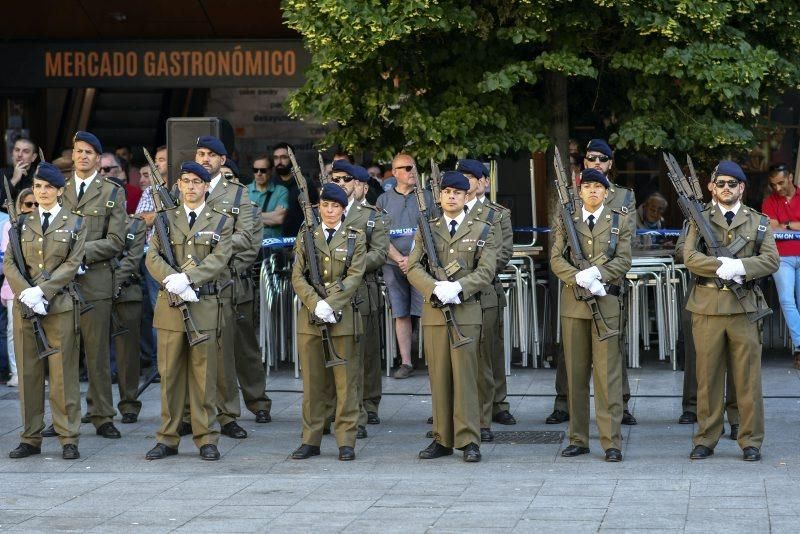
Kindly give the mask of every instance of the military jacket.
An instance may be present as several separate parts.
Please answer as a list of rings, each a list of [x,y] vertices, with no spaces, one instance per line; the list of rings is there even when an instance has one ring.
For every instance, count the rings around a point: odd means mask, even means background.
[[[377,282],[376,273],[380,271],[386,262],[389,245],[388,231],[381,210],[368,204],[362,205],[354,201],[344,221],[344,226],[357,229],[364,233],[367,252],[365,271],[365,283],[360,285],[355,298],[361,315],[367,315],[378,310],[380,302],[380,289]]]
[[[143,297],[140,281],[140,263],[143,256],[147,230],[145,221],[137,216],[129,216],[123,249],[116,259],[112,263],[115,292],[114,293],[114,302],[141,302]]]
[[[53,314],[73,310],[73,297],[65,291],[66,286],[72,282],[85,253],[86,230],[82,218],[62,208],[43,234],[38,210],[20,216],[20,237],[22,253],[28,274],[33,283],[29,284],[17,268],[10,245],[6,251],[4,261],[4,273],[14,294],[18,296],[25,289],[37,285],[42,289],[45,298],[49,303],[49,313]],[[78,230],[79,220],[82,226]]]
[[[615,210],[628,216],[627,221],[630,226],[632,239],[636,234],[636,200],[634,191],[630,189],[612,183],[608,191],[608,196],[604,203],[610,210]],[[624,201],[628,199],[627,203]]]
[[[234,281],[234,285],[235,299],[237,304],[241,304],[254,301],[257,286],[251,274],[252,269],[260,270],[261,265],[256,263],[262,244],[262,228],[260,216],[261,211],[260,207],[251,202],[250,207],[252,214],[252,220],[253,226],[251,236],[251,246],[247,249],[234,255],[231,262],[231,275]],[[243,206],[242,210],[249,208]]]
[[[321,275],[328,293],[325,299],[340,319],[337,323],[328,325],[331,336],[350,336],[363,333],[359,314],[355,313],[352,303],[352,299],[363,280],[366,264],[367,253],[364,235],[360,230],[349,228],[342,224],[327,244],[321,224],[313,233],[314,244]],[[306,278],[307,264],[304,244],[305,232],[302,228],[297,237],[294,250],[294,262],[292,268],[292,286],[303,304],[298,315],[297,332],[304,334],[320,335],[319,328],[310,322],[318,302],[323,299]],[[345,275],[344,270],[347,254],[347,245],[348,235],[356,235],[354,250],[351,263]]]
[[[690,222],[684,246],[684,263],[689,270],[698,277],[687,303],[687,311],[707,315],[725,315],[755,312],[763,302],[763,296],[760,288],[755,286],[749,291],[743,307],[731,290],[721,290],[711,286],[721,263],[716,257],[707,255],[696,226]],[[745,283],[773,274],[779,268],[779,257],[772,232],[767,221],[763,240],[758,254],[754,255],[756,238],[762,214],[742,204],[729,227],[719,206],[713,206],[701,214],[709,222],[717,239],[724,245],[729,244],[741,235],[747,242],[743,248],[735,256],[742,260],[746,272]]]
[[[630,215],[619,214],[619,237],[613,254],[608,255],[608,250],[612,240],[612,232],[613,210],[605,204],[592,231],[583,220],[581,211],[577,211],[573,217],[573,221],[580,243],[583,256],[592,265],[597,267],[601,274],[601,282],[606,285],[611,284],[622,287],[625,282],[625,276],[632,264]],[[550,255],[551,271],[567,286],[561,295],[561,316],[582,319],[591,319],[592,315],[586,303],[576,299],[572,287],[576,285],[575,276],[580,270],[571,263],[568,242],[563,224],[558,224],[555,229]],[[616,317],[620,315],[619,297],[609,294],[596,299],[603,317]]]
[[[491,225],[490,233],[492,236],[492,240],[496,258],[503,255],[503,241],[502,230],[499,223],[502,213],[498,210],[491,206],[477,201],[467,215],[467,218],[474,221],[479,221]],[[499,304],[499,297],[494,286],[495,275],[489,285],[481,289],[479,298],[482,309],[496,308]]]
[[[479,259],[476,264],[477,245],[488,223],[467,216],[458,227],[455,234],[451,237],[443,215],[430,220],[430,225],[437,254],[442,265],[446,266],[456,259],[464,263],[463,268],[451,277],[462,285],[462,292],[459,297],[463,303],[453,306],[455,317],[459,325],[482,325],[482,311],[478,296],[494,279],[496,262],[496,247],[492,232],[488,233]],[[443,313],[432,306],[431,301],[436,280],[422,263],[424,252],[421,233],[418,231],[415,237],[414,245],[409,258],[408,280],[422,295],[426,303],[423,308],[422,325],[446,325]]]
[[[87,272],[77,277],[84,297],[89,301],[109,298],[113,296],[111,260],[119,254],[124,244],[126,223],[125,198],[125,189],[114,181],[100,177],[98,173],[86,189],[82,198],[78,203],[74,174],[66,180],[65,191],[62,197],[63,207],[83,217],[86,231],[85,257],[83,262]]]
[[[228,265],[231,255],[233,228],[233,220],[228,216],[215,212],[207,204],[198,215],[195,223],[190,230],[184,206],[172,210],[163,212],[168,222],[169,236],[175,259],[182,271],[187,274],[194,288],[212,288],[217,291],[229,278]],[[219,324],[219,300],[216,294],[201,294],[199,302],[189,304],[189,308],[199,330],[216,330]],[[174,331],[185,331],[180,309],[169,306],[166,290],[162,288],[159,292],[154,313],[154,327]],[[169,265],[162,255],[162,249],[157,232],[153,235],[146,257],[146,265],[153,278],[160,283],[169,275],[178,272]]]

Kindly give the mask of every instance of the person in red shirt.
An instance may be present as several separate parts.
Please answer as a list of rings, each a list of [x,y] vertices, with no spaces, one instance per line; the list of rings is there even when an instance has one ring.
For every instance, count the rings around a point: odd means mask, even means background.
[[[141,189],[129,183],[127,172],[127,162],[123,162],[119,157],[111,153],[103,153],[101,156],[99,172],[100,176],[108,178],[113,180],[125,187],[126,193],[126,212],[131,215],[135,213],[142,193]]]
[[[800,301],[800,240],[791,239],[776,241],[780,259],[779,269],[773,276],[776,285],[780,303],[792,340],[795,368],[800,370],[800,313],[798,309]],[[775,231],[800,231],[800,196],[794,183],[794,176],[785,164],[771,166],[768,177],[771,193],[762,203],[762,212],[769,217],[771,228]]]

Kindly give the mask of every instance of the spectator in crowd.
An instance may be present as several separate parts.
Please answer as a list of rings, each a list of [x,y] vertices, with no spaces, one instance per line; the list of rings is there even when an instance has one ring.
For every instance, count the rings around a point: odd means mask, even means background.
[[[113,180],[124,187],[126,192],[126,213],[131,214],[135,214],[141,196],[141,191],[138,187],[134,186],[129,183],[125,168],[126,163],[114,154],[106,152],[101,155],[99,172],[100,176]]]
[[[138,185],[141,190],[143,191],[151,186],[152,182],[151,175],[151,171],[148,163],[147,164],[139,168],[139,175],[140,177]]]
[[[129,183],[134,186],[139,186],[139,182],[140,176],[139,171],[139,167],[133,164],[133,153],[129,145],[120,145],[115,148],[115,155],[127,165],[125,168]]]
[[[33,141],[27,138],[21,137],[14,142],[12,153],[11,166],[5,169],[5,175],[9,178],[12,200],[15,200],[21,190],[32,187],[32,181],[38,159],[38,147]],[[5,188],[0,183],[0,206],[4,205],[5,197]]]
[[[368,203],[374,205],[378,198],[384,191],[382,182],[383,170],[379,164],[374,164],[366,168],[370,176],[370,179],[367,185],[366,199]]]
[[[278,185],[283,185],[288,191],[288,207],[282,225],[282,235],[293,237],[297,235],[304,218],[303,212],[298,199],[299,189],[292,175],[292,167],[289,155],[288,148],[294,150],[292,146],[284,142],[279,142],[273,149],[274,172],[272,182]],[[317,189],[308,176],[306,176],[306,187],[311,204],[318,204],[319,196]]]
[[[248,187],[249,198],[260,208],[260,215],[263,228],[263,238],[282,237],[282,225],[287,213],[289,192],[286,187],[269,180],[270,174],[269,157],[265,156],[259,156],[254,160],[253,167],[254,180]]]
[[[59,157],[51,162],[59,169],[66,179],[72,175],[73,170],[73,166],[72,159],[70,158]]]
[[[668,203],[665,197],[659,192],[652,192],[647,198],[636,210],[636,226],[637,230],[660,230],[664,228],[664,222],[663,215],[668,207]],[[656,245],[660,245],[665,241],[663,236],[646,234],[644,235],[638,235],[633,239],[634,247],[650,248]]]
[[[800,240],[781,240],[776,242],[780,260],[778,271],[773,274],[780,304],[791,337],[794,359],[793,367],[800,370],[800,313],[797,309],[800,305]],[[800,197],[797,193],[793,174],[785,163],[770,167],[768,178],[771,194],[762,202],[762,212],[769,217],[771,228],[776,231],[800,231]]]

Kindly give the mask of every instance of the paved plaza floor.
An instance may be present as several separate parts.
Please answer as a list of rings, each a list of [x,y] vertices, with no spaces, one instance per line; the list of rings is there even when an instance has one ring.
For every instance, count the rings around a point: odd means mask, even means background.
[[[41,456],[11,461],[6,453],[18,444],[19,416],[16,389],[0,386],[0,529],[33,532],[76,531],[115,532],[163,531],[216,532],[532,532],[800,532],[800,376],[786,355],[766,357],[764,364],[767,428],[762,463],[743,463],[738,445],[724,436],[710,460],[689,461],[693,425],[678,425],[682,374],[656,362],[631,372],[632,409],[640,424],[624,428],[623,463],[606,463],[592,422],[591,454],[571,459],[559,456],[567,438],[556,444],[483,444],[481,464],[465,464],[458,455],[430,461],[417,460],[417,453],[430,442],[425,436],[430,408],[428,380],[423,370],[407,380],[385,379],[380,425],[368,426],[369,438],[357,442],[355,462],[338,462],[333,437],[324,436],[321,456],[300,462],[287,457],[300,442],[301,382],[288,370],[271,374],[267,385],[273,400],[272,423],[259,426],[248,412],[240,421],[250,434],[247,440],[220,439],[221,462],[202,462],[191,440],[184,439],[178,456],[148,463],[143,456],[152,447],[159,420],[159,392],[155,385],[143,394],[144,408],[138,424],[118,425],[123,435],[121,441],[98,438],[90,424],[82,424],[79,461],[62,461],[57,440],[46,438]],[[512,410],[519,422],[515,427],[494,426],[495,431],[567,430],[567,425],[544,425],[544,419],[552,408],[554,370],[515,369],[509,380]]]

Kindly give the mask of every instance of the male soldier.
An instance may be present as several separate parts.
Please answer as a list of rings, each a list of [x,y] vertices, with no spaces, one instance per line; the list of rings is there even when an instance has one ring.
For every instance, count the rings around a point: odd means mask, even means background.
[[[609,175],[613,165],[613,152],[605,140],[599,139],[592,139],[587,146],[584,161],[584,168],[598,170],[609,180],[608,196],[604,203],[610,210],[619,212],[623,214],[634,214],[636,207],[636,201],[634,191],[617,185],[611,182]],[[554,410],[546,420],[546,424],[556,424],[568,421],[570,416],[567,407],[567,387],[566,371],[561,369],[564,355],[559,353],[556,376],[556,397],[554,405]],[[623,363],[622,367],[623,407],[622,425],[636,425],[637,421],[628,409],[628,402],[630,398],[630,391],[625,360],[625,335],[619,335],[619,340]],[[636,225],[636,218],[631,216],[625,218],[630,226],[631,236],[635,235]],[[624,333],[626,317],[623,307],[620,312],[620,331]],[[620,295],[620,306],[624,304],[622,297],[625,289],[623,284]]]
[[[443,215],[429,221],[433,242],[441,266],[447,266],[456,262],[460,268],[450,275],[453,281],[438,280],[429,274],[421,260],[427,251],[419,228],[408,261],[408,281],[422,294],[425,301],[422,314],[425,353],[429,368],[433,413],[433,442],[418,454],[421,459],[431,459],[453,454],[453,446],[462,450],[465,462],[478,462],[482,459],[479,447],[481,414],[477,390],[479,341],[481,333],[482,313],[477,297],[481,290],[491,285],[495,271],[496,257],[491,224],[468,216],[464,211],[469,182],[463,174],[457,171],[447,171],[442,176],[440,199]],[[468,343],[457,347],[451,347],[449,329],[442,309],[436,309],[434,302],[451,306],[455,320],[464,335],[472,340]]]
[[[144,255],[144,247],[147,228],[144,220],[137,216],[129,216],[125,241],[122,251],[112,262],[114,285],[112,316],[112,335],[115,342],[118,377],[118,384],[120,400],[117,407],[122,416],[122,424],[136,423],[142,404],[136,397],[139,384],[140,368],[140,348],[142,304],[143,297],[140,280],[140,263]]]
[[[350,164],[345,158],[333,161],[331,176],[331,181],[341,187],[348,195],[348,204],[345,210],[344,225],[348,228],[356,228],[364,234],[367,251],[364,283],[360,284],[355,299],[363,325],[363,335],[358,341],[360,367],[363,373],[358,383],[360,414],[356,437],[362,439],[367,437],[366,424],[376,424],[380,421],[377,413],[381,395],[380,358],[380,314],[382,310],[377,275],[385,263],[389,244],[388,233],[380,210],[366,203],[365,196],[370,177],[368,172],[363,167]]]
[[[85,256],[79,269],[76,280],[80,286],[84,299],[94,307],[80,316],[81,337],[85,354],[89,388],[86,396],[88,416],[101,437],[114,439],[122,437],[112,421],[115,414],[113,405],[109,349],[111,308],[114,289],[111,262],[123,249],[126,232],[125,192],[123,187],[109,179],[100,177],[97,169],[102,151],[101,143],[96,136],[88,132],[78,131],[73,138],[73,161],[75,169],[74,175],[66,181],[65,193],[62,197],[63,207],[83,217],[86,230]]]
[[[731,369],[741,416],[738,440],[745,461],[760,461],[760,449],[764,436],[764,418],[761,382],[761,321],[750,322],[748,315],[756,313],[765,306],[764,297],[754,281],[778,271],[779,258],[768,218],[741,203],[747,178],[738,164],[723,159],[713,172],[718,204],[714,208],[704,211],[702,215],[721,244],[728,245],[740,236],[748,242],[733,258],[718,258],[707,255],[697,228],[690,223],[684,247],[685,266],[697,277],[686,308],[692,312],[693,334],[697,356],[697,384],[698,430],[694,437],[690,459],[703,459],[711,456],[722,432],[723,420],[723,394],[726,358],[730,357]],[[739,284],[746,297],[739,300],[730,283]]]
[[[235,255],[248,250],[252,247],[253,214],[246,186],[229,180],[222,176],[221,167],[226,163],[227,153],[226,147],[218,138],[211,136],[202,136],[198,138],[195,162],[203,166],[211,177],[206,200],[208,208],[231,217],[234,225],[231,262]],[[247,433],[236,421],[241,412],[236,372],[235,349],[236,324],[233,311],[235,298],[233,284],[229,284],[222,291],[220,297],[223,303],[222,345],[223,349],[218,355],[220,359],[217,368],[217,415],[222,434],[235,439],[243,439],[247,437]],[[185,424],[181,430],[185,432],[189,430]]]
[[[596,298],[603,317],[611,329],[619,330],[620,314],[619,290],[625,276],[631,265],[631,227],[626,214],[611,209],[605,204],[611,184],[603,173],[595,169],[587,169],[582,172],[579,195],[583,203],[581,212],[576,212],[572,221],[579,236],[583,256],[593,265],[581,271],[570,262],[564,220],[556,229],[550,255],[551,267],[554,274],[567,286],[561,296],[561,316],[569,402],[569,445],[561,453],[565,458],[589,453],[589,383],[593,373],[596,420],[606,461],[617,462],[622,460],[620,427],[622,416],[622,358],[617,336],[598,341],[589,306],[576,298],[572,287],[576,284],[590,291]]]
[[[216,416],[217,352],[222,350],[220,341],[222,314],[222,302],[219,295],[220,278],[228,280],[228,263],[231,254],[233,226],[232,218],[211,209],[205,201],[211,177],[204,167],[194,162],[182,162],[178,185],[182,199],[182,205],[162,215],[168,227],[169,243],[162,243],[156,232],[146,255],[146,267],[163,286],[158,295],[154,315],[154,322],[157,328],[158,366],[161,379],[161,425],[157,433],[157,443],[146,455],[147,460],[156,460],[177,454],[180,437],[178,430],[187,397],[189,401],[194,444],[198,446],[202,460],[218,460],[220,455],[216,445],[220,433],[213,427]],[[186,327],[180,306],[171,306],[169,293],[188,304],[188,310],[200,335],[209,336],[206,340],[191,346],[188,341]],[[164,258],[166,247],[171,247],[179,269],[174,269]]]
[[[303,304],[297,318],[297,343],[303,379],[303,402],[302,411],[303,433],[302,444],[291,455],[291,459],[305,459],[320,454],[320,445],[327,413],[326,407],[329,397],[327,383],[332,380],[335,384],[336,404],[334,432],[339,450],[339,460],[346,461],[355,459],[354,449],[359,412],[359,394],[357,384],[363,372],[359,366],[359,350],[354,339],[362,333],[360,317],[355,310],[352,300],[363,279],[367,254],[364,235],[360,230],[347,227],[341,219],[348,204],[347,193],[338,185],[330,183],[324,185],[320,197],[319,212],[322,222],[313,232],[315,257],[307,257],[305,248],[306,230],[302,230],[297,237],[292,274],[292,286]],[[318,322],[326,323],[334,350],[346,363],[326,368],[322,334]],[[317,262],[320,276],[328,294],[324,299],[307,278],[310,262]]]
[[[4,263],[5,275],[19,302],[14,304],[15,350],[18,367],[20,406],[23,426],[20,445],[9,453],[10,458],[24,458],[41,452],[42,432],[44,427],[45,367],[49,368],[49,398],[54,426],[62,446],[62,459],[78,459],[80,455],[77,447],[80,423],[80,390],[78,378],[79,344],[75,302],[65,287],[73,281],[78,266],[83,259],[85,234],[81,218],[60,207],[58,199],[64,192],[65,179],[56,166],[42,162],[34,172],[33,189],[38,208],[29,214],[20,215],[19,223],[21,258],[15,257],[10,246],[6,252]],[[22,317],[23,304],[39,316],[42,329],[55,353],[49,355],[46,360],[39,357],[32,321]],[[22,272],[18,266],[22,266],[28,272]]]

